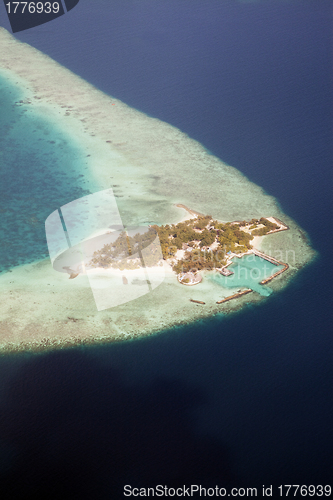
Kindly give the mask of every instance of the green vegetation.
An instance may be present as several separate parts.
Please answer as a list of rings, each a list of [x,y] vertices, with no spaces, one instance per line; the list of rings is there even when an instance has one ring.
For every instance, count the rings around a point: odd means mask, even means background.
[[[209,215],[185,221],[175,225],[153,226],[159,236],[164,260],[175,255],[176,251],[180,249],[185,249],[185,254],[183,259],[179,260],[174,264],[173,269],[176,273],[187,272],[193,270],[221,268],[226,264],[226,254],[229,252],[236,253],[244,253],[252,248],[251,241],[256,234],[266,234],[270,231],[279,227],[264,218],[247,221],[243,221],[224,223],[215,220]],[[214,244],[213,248],[209,247]]]
[[[249,242],[253,239],[252,235],[240,229],[240,224],[231,224],[229,223],[224,225],[219,232],[218,241],[224,248],[226,252],[230,251],[234,253],[243,253],[247,251],[253,247]]]
[[[177,224],[157,226],[152,226],[143,234],[137,233],[132,236],[123,232],[113,241],[94,253],[90,264],[95,267],[126,269],[135,269],[141,267],[141,250],[150,245],[149,252],[145,252],[145,266],[152,266],[157,265],[160,257],[159,245],[158,241],[153,243],[158,234],[164,260],[172,258],[178,250],[185,249],[185,257],[174,264],[173,269],[176,273],[187,272],[194,269],[199,270],[220,268],[227,264],[226,256],[229,252],[237,254],[244,253],[252,248],[251,241],[255,235],[263,235],[280,227],[265,218],[242,221],[223,223],[213,219],[211,215],[207,215],[184,221]]]
[[[279,228],[279,226],[273,223],[265,218],[262,218],[256,223],[265,226],[263,227],[254,229],[251,234],[254,236],[262,236],[273,230],[275,230]],[[252,225],[251,228],[249,229],[252,229]]]
[[[191,243],[193,247],[196,241],[201,246],[209,246],[216,240],[216,233],[212,228],[212,234],[207,228],[212,220],[212,216],[204,216],[197,219],[193,219],[172,225],[159,226],[155,225],[151,227],[157,231],[160,240],[163,256],[166,259],[175,254],[178,249],[182,249],[184,243],[185,244]]]
[[[90,263],[91,267],[114,268],[122,270],[127,269],[137,269],[142,266],[141,257],[142,250],[149,246],[149,251],[144,253],[144,265],[148,267],[157,265],[161,256],[158,241],[154,241],[156,238],[156,231],[149,227],[148,230],[142,234],[138,233],[132,236],[127,234],[125,231],[121,232],[117,238],[109,244],[105,244],[101,249],[95,251]]]
[[[198,270],[212,270],[216,268],[220,268],[226,265],[225,253],[220,247],[216,252],[197,249],[195,249],[191,252],[186,252],[184,258],[185,259],[178,260],[173,267],[174,272],[178,274],[182,272],[187,272],[192,271],[196,272]]]
[[[243,225],[245,227],[248,223],[244,221],[237,223],[223,223],[219,222],[208,215],[185,221],[175,225],[153,226],[159,236],[163,254],[163,258],[167,259],[175,255],[176,251],[183,248],[187,250],[185,254],[184,259],[180,260],[173,266],[173,270],[177,273],[190,271],[192,269],[209,269],[220,268],[226,264],[225,255],[228,251],[236,253],[242,253],[252,248],[250,241],[254,237],[250,234],[240,229]],[[209,247],[214,243],[214,250]]]

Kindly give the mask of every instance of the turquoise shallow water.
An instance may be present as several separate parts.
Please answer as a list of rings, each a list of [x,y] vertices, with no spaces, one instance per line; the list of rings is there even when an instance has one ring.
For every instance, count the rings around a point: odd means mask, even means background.
[[[232,264],[228,267],[234,274],[230,276],[226,277],[218,273],[214,273],[211,278],[216,282],[227,288],[242,287],[250,288],[255,291],[264,296],[270,295],[272,291],[267,285],[261,285],[260,281],[270,276],[279,270],[283,268],[283,266],[277,266],[257,256],[251,254],[240,258],[234,258]]]
[[[22,264],[35,261],[48,256],[48,251],[45,236],[44,222],[50,213],[61,206],[87,194],[96,189],[90,182],[85,154],[54,124],[33,114],[29,109],[29,104],[17,103],[24,99],[17,88],[0,77],[0,105],[1,109],[0,124],[0,211],[1,217],[0,240],[0,272]]]

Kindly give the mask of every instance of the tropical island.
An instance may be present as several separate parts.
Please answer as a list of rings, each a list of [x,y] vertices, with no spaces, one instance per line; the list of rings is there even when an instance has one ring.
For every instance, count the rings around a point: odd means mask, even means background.
[[[272,217],[230,222],[225,223],[215,219],[210,215],[203,215],[184,206],[179,205],[188,211],[191,217],[176,224],[156,225],[149,225],[146,231],[130,235],[123,230],[112,243],[105,244],[99,249],[94,251],[92,259],[84,266],[88,268],[117,269],[122,271],[161,265],[161,257],[169,264],[181,284],[191,286],[201,283],[202,277],[199,271],[217,271],[224,276],[230,276],[234,273],[228,269],[234,257],[239,258],[252,253],[278,266],[283,265],[281,269],[261,282],[263,285],[290,267],[285,263],[280,261],[257,250],[253,245],[255,238],[290,229],[278,219]],[[141,256],[142,251],[149,247],[144,263]],[[156,244],[156,234],[158,235],[161,247],[161,253]],[[245,294],[243,289],[239,294],[234,294],[232,298]],[[198,301],[203,304],[206,302]]]
[[[15,143],[15,150],[33,158],[31,166],[38,157],[43,165],[38,196],[44,215],[32,212],[27,223],[18,197],[12,207],[7,198],[3,199],[3,217],[13,212],[20,222],[10,236],[26,244],[14,263],[0,274],[2,296],[0,326],[0,351],[36,350],[99,342],[121,341],[158,333],[182,324],[190,324],[203,318],[235,312],[248,304],[260,304],[270,293],[284,289],[303,266],[307,265],[316,255],[304,231],[282,209],[274,198],[232,166],[226,164],[206,150],[204,146],[173,126],[147,115],[104,93],[36,49],[17,40],[4,29],[0,28],[0,77],[13,118],[8,123],[8,159]],[[56,272],[45,250],[43,220],[62,204],[52,179],[62,180],[62,185],[69,185],[72,191],[68,203],[86,194],[112,188],[116,200],[123,228],[153,225],[149,234],[159,234],[159,254],[163,267],[146,268],[152,291],[115,307],[97,311],[89,279],[96,275],[102,296],[107,284],[115,295],[129,293],[130,277],[136,275],[137,290],[144,288],[139,270],[123,271],[121,253],[114,260],[119,269],[106,269],[102,277],[99,269],[92,269],[91,275],[76,273]],[[25,237],[41,225],[44,250],[36,260],[29,260],[31,247]],[[254,279],[239,281],[237,269],[247,267]],[[268,259],[268,273],[257,276],[254,271],[263,266],[263,255]],[[5,256],[11,251],[11,239],[5,235],[3,247]],[[199,286],[185,286],[186,280],[198,282],[200,272],[205,276]],[[284,266],[276,263],[280,261],[287,263],[289,271],[272,280]],[[163,283],[154,288],[154,280],[159,283],[159,273],[164,268],[166,273]],[[109,266],[107,254],[100,254],[104,266]],[[184,222],[184,208],[193,219]],[[270,287],[260,286],[265,279],[271,280]],[[128,261],[137,266],[135,252]],[[32,168],[31,173],[39,178],[39,172]],[[112,243],[120,233],[109,238]],[[29,130],[29,139],[22,133]],[[99,256],[88,255],[91,261]],[[186,208],[195,207],[200,213]],[[244,261],[253,258],[252,264]],[[271,227],[269,222],[281,228]],[[247,292],[251,286],[254,293]]]

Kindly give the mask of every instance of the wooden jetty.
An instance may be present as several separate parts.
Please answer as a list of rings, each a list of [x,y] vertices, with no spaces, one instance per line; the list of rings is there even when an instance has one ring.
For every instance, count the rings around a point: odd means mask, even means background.
[[[269,277],[261,281],[260,284],[264,285],[265,284],[269,282],[277,276],[284,272],[285,271],[289,268],[289,265],[285,263],[283,269],[280,270],[275,273]]]
[[[277,266],[280,265],[284,265],[284,263],[279,261],[276,259],[261,252],[259,250],[253,249],[253,253],[257,256]]]
[[[197,300],[191,299],[190,300],[190,301],[196,303],[205,305],[205,302]]]
[[[260,284],[264,285],[265,284],[269,282],[279,275],[286,271],[289,267],[289,265],[274,258],[266,255],[259,251],[255,249],[254,248],[253,253],[256,255],[264,259],[277,266],[281,265],[284,267],[269,277],[261,281]]]
[[[215,303],[220,304],[228,301],[239,297],[247,294],[253,291],[251,290],[253,289],[247,289],[242,291],[225,298]]]

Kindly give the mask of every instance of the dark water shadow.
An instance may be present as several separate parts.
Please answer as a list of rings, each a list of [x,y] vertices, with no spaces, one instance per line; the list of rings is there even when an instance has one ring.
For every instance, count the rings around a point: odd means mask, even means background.
[[[200,483],[206,487],[236,485],[237,481],[233,473],[228,448],[216,440],[195,432],[191,411],[207,403],[202,391],[177,381],[164,378],[156,378],[145,386],[124,383],[119,370],[99,366],[80,351],[73,351],[45,355],[27,362],[8,384],[4,401],[0,408],[0,448],[2,459],[0,481],[0,498],[45,498],[49,499],[68,498],[123,498],[123,490],[125,483],[137,487],[151,487],[158,484],[174,487]]]

